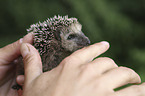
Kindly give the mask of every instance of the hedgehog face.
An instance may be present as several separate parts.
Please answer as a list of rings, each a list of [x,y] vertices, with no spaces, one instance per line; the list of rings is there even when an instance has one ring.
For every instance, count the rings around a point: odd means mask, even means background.
[[[90,42],[88,38],[88,37],[85,36],[81,30],[82,29],[82,25],[77,22],[78,23],[74,23],[69,26],[62,29],[60,33],[61,40],[61,44],[64,49],[71,52],[76,51],[76,50],[81,48],[90,44]]]
[[[46,51],[47,50],[54,49],[61,46],[65,51],[69,51],[72,52],[76,51],[76,50],[88,45],[90,43],[89,39],[85,36],[81,30],[82,29],[82,25],[78,22],[76,18],[68,18],[68,16],[61,16],[57,15],[59,16],[54,16],[53,18],[49,18],[45,21],[41,23],[41,22],[31,25],[32,26],[28,29],[26,30],[29,32],[33,32],[34,34],[34,45],[37,49],[39,51],[40,55],[44,54]]]

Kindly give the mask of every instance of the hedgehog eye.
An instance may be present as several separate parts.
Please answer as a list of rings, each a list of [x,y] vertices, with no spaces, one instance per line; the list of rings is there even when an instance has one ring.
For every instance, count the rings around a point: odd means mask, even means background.
[[[69,35],[67,39],[70,40],[75,38],[76,37],[78,36],[76,34],[72,34],[70,35]]]

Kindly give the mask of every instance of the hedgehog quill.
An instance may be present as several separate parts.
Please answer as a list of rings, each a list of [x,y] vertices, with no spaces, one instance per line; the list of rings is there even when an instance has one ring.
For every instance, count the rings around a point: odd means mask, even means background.
[[[43,72],[48,71],[56,67],[64,58],[68,56],[75,51],[79,49],[89,45],[90,44],[90,40],[86,37],[82,31],[82,25],[78,22],[77,18],[68,18],[68,16],[61,16],[57,15],[59,16],[54,16],[53,18],[49,18],[43,22],[41,24],[41,22],[34,24],[31,25],[29,29],[27,29],[27,31],[28,33],[33,32],[34,36],[34,40],[33,44],[35,48],[39,51],[42,60],[43,68]],[[24,74],[23,63],[17,68],[19,68],[17,73],[19,74],[17,75]],[[13,86],[14,89],[19,89],[18,86]]]

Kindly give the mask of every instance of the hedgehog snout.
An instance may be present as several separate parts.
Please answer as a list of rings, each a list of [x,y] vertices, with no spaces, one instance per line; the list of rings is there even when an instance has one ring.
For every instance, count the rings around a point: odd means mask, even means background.
[[[85,36],[81,36],[81,38],[80,36],[76,42],[78,46],[88,46],[90,44],[90,40]]]

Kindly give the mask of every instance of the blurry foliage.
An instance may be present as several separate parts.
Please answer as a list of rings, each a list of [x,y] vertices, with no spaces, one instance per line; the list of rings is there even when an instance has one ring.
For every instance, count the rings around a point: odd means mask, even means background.
[[[6,45],[15,41],[21,37],[26,34],[26,30],[30,25],[39,21],[43,21],[47,19],[48,17],[52,17],[55,15],[67,15],[70,17],[77,17],[82,25],[83,25],[83,31],[90,39],[92,43],[94,43],[103,40],[109,41],[111,46],[110,50],[102,56],[108,56],[114,59],[118,65],[122,66],[126,66],[132,68],[139,73],[142,77],[143,81],[145,81],[145,75],[144,71],[145,65],[145,13],[145,0],[1,0],[0,3],[0,13],[1,11],[0,18],[0,47],[2,47]]]

